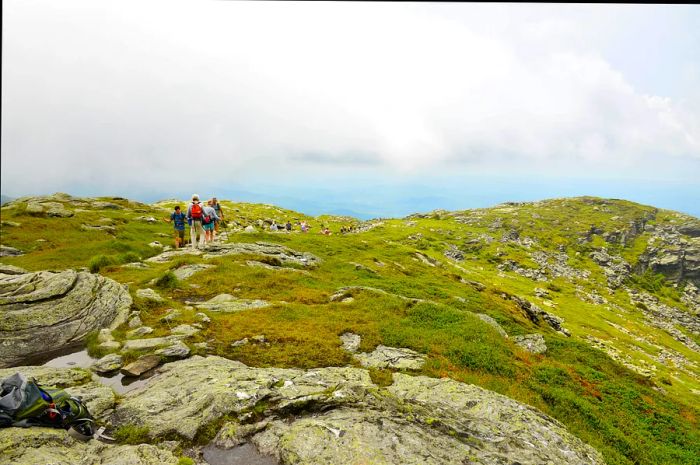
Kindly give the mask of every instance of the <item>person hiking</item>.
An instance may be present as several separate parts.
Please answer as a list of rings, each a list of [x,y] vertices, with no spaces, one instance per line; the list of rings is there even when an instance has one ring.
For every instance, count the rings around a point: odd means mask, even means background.
[[[215,238],[215,226],[216,222],[219,218],[216,213],[215,209],[213,206],[213,200],[209,200],[203,208],[202,224],[205,236],[205,241],[210,244]]]
[[[218,218],[215,222],[214,229],[215,234],[219,232],[219,223],[222,223],[221,226],[225,228],[225,224],[223,224],[225,220],[222,207],[215,196],[212,199],[213,205],[212,205],[215,211]]]
[[[197,248],[199,242],[199,246],[204,246],[205,242],[205,236],[203,228],[203,208],[200,202],[198,194],[193,194],[191,203],[189,204],[186,217],[190,225],[191,243],[193,248]]]
[[[287,232],[291,232],[292,228],[292,225],[290,221],[288,220],[286,223],[285,228]]]
[[[175,238],[175,249],[179,248],[184,247],[185,243],[185,225],[186,215],[181,212],[181,208],[179,205],[174,207],[174,212],[171,214],[169,219],[165,217],[164,221],[169,223],[173,223]]]

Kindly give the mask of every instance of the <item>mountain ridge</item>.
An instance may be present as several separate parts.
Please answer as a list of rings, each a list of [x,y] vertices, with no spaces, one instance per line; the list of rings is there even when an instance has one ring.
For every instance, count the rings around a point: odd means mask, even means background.
[[[607,463],[691,463],[697,434],[697,397],[700,393],[699,317],[700,221],[693,216],[627,201],[586,196],[499,204],[489,208],[418,213],[401,218],[378,218],[366,221],[328,215],[313,217],[271,205],[222,201],[228,223],[220,242],[199,250],[167,251],[162,244],[170,241],[171,227],[161,221],[175,204],[173,198],[149,205],[118,197],[88,199],[59,195],[18,199],[3,207],[2,244],[23,254],[2,257],[3,262],[33,271],[84,267],[129,286],[140,320],[156,338],[170,335],[169,326],[161,321],[173,309],[179,314],[171,320],[182,325],[194,325],[199,311],[215,322],[186,341],[193,353],[218,355],[252,365],[310,369],[360,363],[342,347],[340,335],[357,334],[360,352],[372,354],[382,347],[408,348],[426,359],[417,374],[472,383],[535,406],[564,423],[572,432],[602,452]],[[392,374],[407,369],[387,367],[369,369],[376,383],[388,383]],[[294,233],[268,231],[272,221],[294,223]],[[119,344],[132,340],[127,325],[113,331]],[[155,289],[163,301],[150,301],[145,289]],[[93,342],[88,344],[94,356],[107,353]],[[311,224],[311,233],[298,232],[301,220]],[[263,334],[265,343],[240,342]],[[318,234],[322,226],[331,228],[333,236]],[[125,351],[123,357],[134,359],[139,352]],[[354,233],[341,234],[339,229],[351,226]],[[678,430],[688,437],[678,440]],[[312,256],[319,260],[297,261]]]

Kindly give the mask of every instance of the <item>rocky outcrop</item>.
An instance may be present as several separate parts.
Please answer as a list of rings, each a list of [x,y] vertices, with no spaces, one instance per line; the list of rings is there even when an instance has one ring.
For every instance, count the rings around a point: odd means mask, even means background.
[[[468,462],[494,465],[503,463],[589,465],[605,463],[599,453],[568,433],[561,424],[533,408],[484,389],[450,380],[394,374],[394,383],[387,388],[380,388],[372,383],[366,370],[354,368],[327,368],[308,370],[265,368],[250,368],[240,363],[216,357],[194,357],[189,360],[163,365],[145,388],[128,392],[111,417],[113,424],[133,424],[147,427],[151,436],[174,435],[192,439],[205,426],[226,415],[234,420],[223,426],[232,446],[247,441],[253,443],[261,453],[275,457],[281,464],[376,463],[429,464],[463,464]],[[262,418],[249,414],[254,408],[261,413]]]
[[[650,325],[657,327],[666,331],[675,339],[696,352],[700,353],[700,346],[690,337],[682,332],[679,327],[697,336],[700,335],[700,307],[696,307],[690,312],[685,312],[676,308],[661,303],[659,299],[648,293],[627,289],[632,304],[642,312]]]
[[[192,276],[196,273],[213,267],[213,265],[203,264],[193,264],[191,265],[187,265],[180,267],[173,271],[173,273],[179,280],[183,280],[188,278]]]
[[[602,248],[599,250],[595,251],[590,254],[591,259],[600,266],[601,266],[606,277],[608,287],[611,289],[616,289],[622,286],[622,285],[629,275],[631,271],[631,266],[622,257],[609,255],[606,248]]]
[[[160,263],[167,262],[178,256],[189,255],[202,255],[205,259],[222,256],[246,254],[253,255],[260,255],[277,260],[281,264],[286,266],[292,264],[311,267],[320,263],[320,259],[314,255],[307,252],[298,252],[282,245],[262,242],[255,243],[231,243],[209,244],[199,249],[187,248],[165,252],[146,260],[147,262]]]
[[[530,334],[528,335],[514,336],[513,341],[519,346],[531,353],[536,354],[540,354],[546,352],[547,348],[543,336],[540,334]]]
[[[186,303],[200,309],[217,312],[233,312],[266,307],[270,305],[269,303],[263,300],[243,299],[238,298],[229,294],[220,294],[205,302],[193,302],[187,301]]]
[[[421,369],[425,363],[426,356],[407,348],[396,348],[379,345],[372,353],[357,353],[352,356],[358,360],[363,367],[400,369],[415,370]]]
[[[535,304],[517,296],[511,296],[511,299],[516,302],[519,307],[524,313],[533,323],[538,324],[540,320],[544,321],[554,330],[567,336],[567,337],[572,335],[567,329],[562,326],[563,319],[547,312],[542,309]]]
[[[4,245],[0,245],[0,257],[11,256],[19,256],[24,254],[24,252],[19,249],[12,247]]]
[[[700,223],[696,220],[690,220],[679,226],[672,225],[655,228],[646,250],[639,258],[636,271],[641,273],[649,269],[655,273],[661,273],[674,282],[689,281],[700,287],[700,236],[696,235],[696,231],[700,229]]]
[[[105,327],[115,327],[125,321],[132,302],[128,292],[121,284],[96,274],[67,270],[60,272],[45,271],[12,275],[0,274],[0,366],[4,367],[26,362],[57,350],[83,342],[88,332]]]

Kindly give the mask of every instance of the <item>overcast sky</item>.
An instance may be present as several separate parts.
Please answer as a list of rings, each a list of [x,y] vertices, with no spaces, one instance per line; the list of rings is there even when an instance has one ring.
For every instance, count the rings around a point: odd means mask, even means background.
[[[365,215],[394,215],[435,208],[470,208],[504,201],[587,194],[625,198],[700,215],[700,13],[699,6],[495,4],[305,3],[198,1],[7,0],[3,2],[2,107],[2,192],[13,196],[61,191],[81,195],[122,195],[149,201],[192,194],[276,203],[314,213],[347,209]]]

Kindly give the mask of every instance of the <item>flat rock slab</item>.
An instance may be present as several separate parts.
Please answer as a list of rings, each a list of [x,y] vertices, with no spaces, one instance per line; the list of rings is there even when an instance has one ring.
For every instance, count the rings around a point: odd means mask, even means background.
[[[19,249],[12,247],[4,245],[0,245],[0,257],[7,256],[19,256],[24,254],[24,252]]]
[[[135,361],[125,366],[119,371],[126,376],[137,377],[150,370],[158,366],[161,361],[161,357],[157,355],[146,355],[139,358]]]
[[[175,335],[182,335],[188,337],[192,336],[198,333],[200,330],[191,326],[186,324],[182,324],[177,326],[171,330],[171,333]]]
[[[124,351],[133,350],[147,350],[159,348],[167,346],[179,341],[184,337],[182,336],[169,336],[165,337],[161,337],[142,339],[128,340],[124,342],[123,349]]]
[[[195,264],[191,265],[187,265],[180,267],[173,271],[173,273],[179,280],[183,280],[188,278],[192,276],[196,273],[210,268],[214,267],[214,265],[202,264]]]
[[[241,299],[229,294],[221,294],[205,302],[185,302],[189,305],[192,305],[199,309],[220,312],[233,312],[266,307],[270,305],[267,301],[261,300]]]
[[[4,264],[0,264],[0,274],[14,275],[23,274],[27,273],[28,271],[22,268],[16,266]]]
[[[255,243],[229,243],[209,244],[199,249],[187,248],[173,251],[169,251],[150,258],[146,262],[161,263],[167,262],[178,256],[189,255],[193,255],[197,256],[202,255],[206,259],[223,256],[244,254],[253,255],[261,255],[278,259],[284,265],[293,263],[298,265],[309,266],[316,266],[321,260],[314,255],[307,252],[298,252],[282,245],[262,242]]]
[[[384,389],[373,384],[367,370],[356,368],[324,368],[309,370],[247,367],[241,363],[221,358],[196,356],[189,359],[162,365],[144,388],[127,393],[109,419],[115,425],[128,424],[147,427],[151,436],[175,434],[191,439],[204,426],[225,416],[231,419],[222,429],[217,439],[220,444],[233,445],[248,442],[254,444],[260,452],[284,464],[302,463],[311,465],[357,463],[372,463],[425,465],[478,463],[484,465],[519,463],[523,465],[603,465],[603,458],[599,453],[569,433],[560,423],[535,409],[488,390],[450,380],[394,374],[394,384]],[[253,410],[262,400],[266,403],[256,424],[243,424],[235,420]]]
[[[519,346],[528,351],[534,354],[538,354],[545,353],[547,349],[544,338],[541,334],[528,334],[530,335],[514,336],[513,338],[514,342]]]
[[[407,348],[395,348],[379,345],[372,353],[358,353],[353,356],[365,367],[403,369],[416,370],[421,369],[425,362],[426,356]]]
[[[180,341],[179,341],[170,346],[156,351],[155,354],[169,359],[182,359],[188,357],[190,353],[190,349],[187,345]]]
[[[60,272],[44,271],[14,275],[0,274],[0,367],[16,365],[44,355],[50,352],[82,342],[89,332],[106,327],[114,328],[125,321],[133,300],[123,285],[97,274],[67,270]],[[46,334],[50,334],[51,343],[47,345]]]

